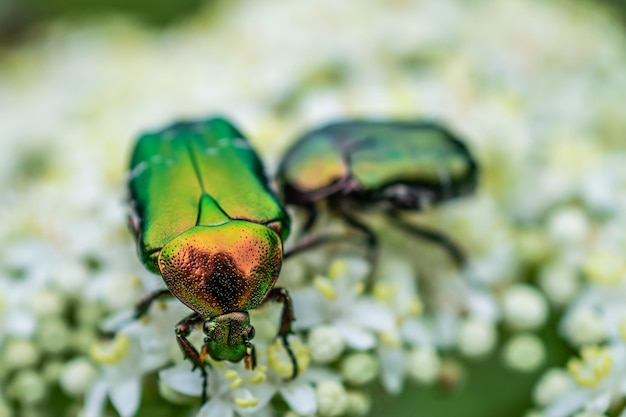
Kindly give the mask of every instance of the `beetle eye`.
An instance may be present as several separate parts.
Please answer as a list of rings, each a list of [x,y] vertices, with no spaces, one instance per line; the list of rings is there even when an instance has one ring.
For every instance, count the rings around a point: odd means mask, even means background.
[[[255,331],[254,327],[250,326],[250,328],[248,330],[248,340],[253,339],[255,335]]]
[[[204,322],[203,327],[203,332],[204,334],[208,334],[209,330],[209,322],[208,320]]]

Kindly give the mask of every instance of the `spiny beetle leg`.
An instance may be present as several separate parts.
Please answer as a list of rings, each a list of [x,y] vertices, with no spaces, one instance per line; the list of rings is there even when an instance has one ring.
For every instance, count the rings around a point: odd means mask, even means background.
[[[173,297],[173,295],[169,289],[160,289],[150,293],[145,296],[135,305],[134,312],[134,319],[137,320],[143,317],[148,311],[153,302],[159,299]]]
[[[400,217],[398,213],[393,211],[388,214],[392,224],[397,228],[413,235],[419,238],[429,241],[438,245],[444,250],[446,251],[452,260],[459,269],[464,269],[467,264],[467,258],[464,252],[457,244],[444,234],[435,230],[408,222]]]
[[[204,318],[198,314],[194,313],[181,320],[176,326],[175,331],[176,335],[180,350],[181,350],[185,359],[190,359],[193,365],[192,370],[199,369],[202,374],[203,382],[202,401],[203,405],[207,401],[208,374],[205,368],[205,364],[196,348],[191,344],[187,338],[190,334],[194,326],[204,321]]]
[[[283,255],[283,259],[287,259],[304,251],[313,249],[332,243],[340,243],[344,242],[349,243],[354,243],[354,239],[349,236],[341,235],[335,234],[337,235],[323,235],[308,239],[301,242],[296,246],[287,251]]]
[[[370,292],[373,286],[374,277],[376,269],[378,254],[378,240],[374,232],[365,224],[356,218],[341,209],[338,214],[345,220],[348,225],[364,234],[366,239],[367,258],[370,264],[370,270],[366,278],[365,289],[366,292]]]
[[[105,337],[114,337],[118,330],[132,322],[140,319],[146,315],[153,302],[159,299],[173,296],[169,289],[159,289],[144,296],[140,301],[136,303],[132,317],[126,319],[115,325],[115,329],[109,331],[104,334]]]
[[[296,358],[291,348],[287,339],[288,335],[292,333],[291,324],[295,320],[293,312],[292,300],[287,290],[283,288],[273,288],[269,293],[263,303],[272,301],[273,302],[282,303],[283,305],[281,324],[277,337],[280,337],[283,344],[290,358],[292,364],[293,370],[291,377],[286,380],[289,381],[295,379],[298,373],[298,366]]]

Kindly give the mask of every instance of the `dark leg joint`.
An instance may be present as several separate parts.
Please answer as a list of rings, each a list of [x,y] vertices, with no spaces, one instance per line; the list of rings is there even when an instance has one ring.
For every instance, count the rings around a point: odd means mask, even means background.
[[[199,369],[202,375],[203,382],[202,399],[202,403],[205,403],[207,399],[208,375],[203,358],[187,338],[190,334],[194,326],[204,321],[204,318],[198,314],[194,313],[181,320],[175,327],[175,331],[178,343],[184,358],[188,359],[192,362],[193,366],[192,370]]]

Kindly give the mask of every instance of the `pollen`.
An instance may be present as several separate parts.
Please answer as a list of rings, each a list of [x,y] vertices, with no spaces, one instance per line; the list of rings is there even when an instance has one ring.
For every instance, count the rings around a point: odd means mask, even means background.
[[[411,316],[418,316],[422,315],[424,310],[424,306],[420,298],[416,296],[412,296],[407,305],[407,313]]]
[[[402,347],[402,342],[400,338],[399,338],[397,334],[390,332],[386,331],[380,333],[379,338],[382,344],[383,344],[390,347],[398,348]]]
[[[619,254],[614,251],[601,250],[589,255],[584,265],[584,269],[585,275],[589,281],[602,285],[613,286],[619,285],[623,280],[626,275],[626,263]]]
[[[233,380],[239,377],[237,370],[229,369],[224,374],[224,378],[228,380]]]
[[[348,272],[348,263],[343,260],[334,260],[331,264],[328,270],[328,274],[331,279],[335,280],[342,276],[346,275]]]
[[[257,369],[254,373],[249,379],[248,382],[253,385],[256,385],[261,384],[266,381],[267,377],[265,372]]]
[[[230,387],[231,390],[235,390],[242,386],[243,384],[243,379],[240,377],[238,377],[234,379],[231,384]]]
[[[581,359],[575,358],[570,360],[567,365],[568,371],[579,386],[585,388],[592,388],[598,385],[611,371],[613,364],[613,359],[608,348],[595,346],[588,346],[581,349]]]
[[[290,357],[280,342],[277,339],[273,344],[269,346],[267,350],[268,362],[269,367],[275,371],[276,373],[285,378],[291,377],[293,373],[293,369]],[[308,347],[298,340],[296,339],[289,344],[296,358],[299,373],[304,372],[308,367],[310,363],[310,355]]]
[[[316,289],[326,298],[330,300],[336,300],[337,296],[336,292],[332,284],[329,279],[321,276],[317,276],[314,280],[313,284]]]
[[[126,355],[130,348],[130,341],[128,337],[124,335],[118,335],[110,342],[94,344],[90,350],[90,357],[97,363],[110,365],[119,363]]]
[[[234,401],[238,407],[245,409],[246,408],[251,408],[257,406],[260,400],[256,397],[254,397],[247,399],[237,397],[233,399],[235,400]]]
[[[375,286],[374,291],[374,297],[379,301],[386,304],[391,304],[398,293],[398,289],[395,285],[385,284],[380,283]]]

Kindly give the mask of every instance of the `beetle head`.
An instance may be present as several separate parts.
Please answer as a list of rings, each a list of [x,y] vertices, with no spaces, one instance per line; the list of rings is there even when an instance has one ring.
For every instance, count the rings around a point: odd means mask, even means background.
[[[203,331],[206,335],[204,349],[214,360],[227,360],[233,362],[237,362],[246,357],[253,355],[253,348],[250,342],[255,333],[254,328],[250,324],[248,312],[233,312],[210,318],[204,324]]]

